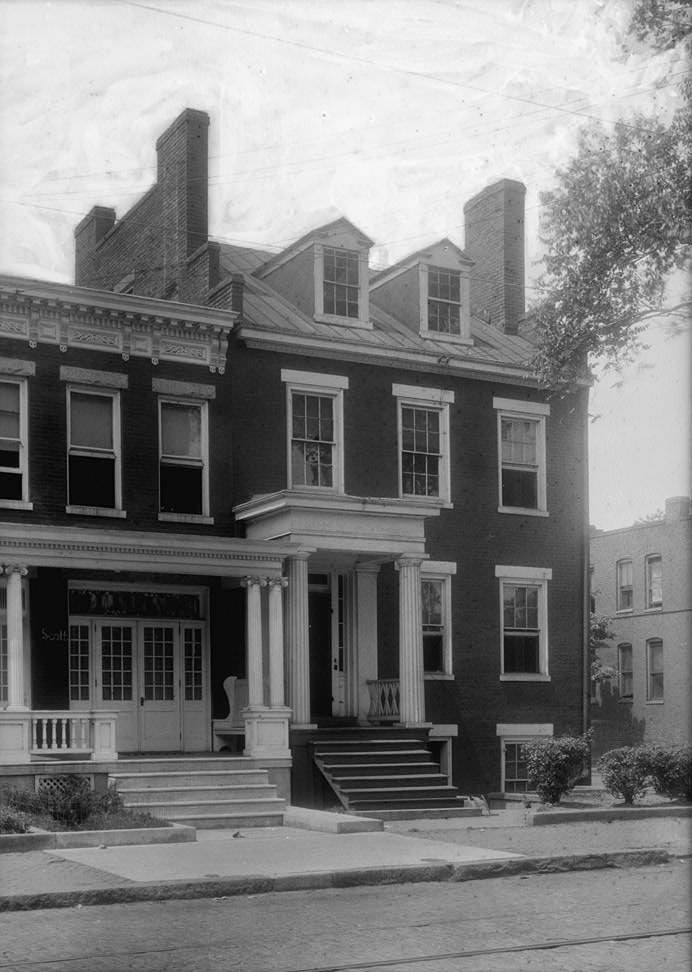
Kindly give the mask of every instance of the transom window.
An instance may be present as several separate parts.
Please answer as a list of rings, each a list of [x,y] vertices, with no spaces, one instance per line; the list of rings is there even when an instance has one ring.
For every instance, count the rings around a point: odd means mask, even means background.
[[[437,333],[444,334],[461,335],[461,291],[460,282],[461,276],[459,271],[430,266],[427,273],[428,277],[428,312],[427,329]]]
[[[359,255],[357,251],[327,247],[323,248],[323,313],[331,315],[354,318],[359,318]]]
[[[26,381],[2,380],[0,382],[0,501],[25,501],[28,494],[27,469],[27,409],[26,402],[27,390]]]
[[[68,503],[70,507],[86,507],[106,509],[120,509],[120,440],[119,393],[115,391],[97,391],[69,388],[68,393]]]
[[[208,452],[207,403],[183,400],[159,399],[160,445],[159,470],[159,509],[162,514],[205,516],[209,513],[208,485]]]
[[[633,576],[632,561],[629,559],[619,561],[616,566],[617,606],[617,611],[631,611],[633,607]]]
[[[651,639],[646,643],[647,661],[647,701],[663,701],[664,695],[664,671],[663,642],[659,639]]]
[[[551,576],[551,570],[540,568],[496,567],[496,575],[500,580],[501,610],[501,677],[505,679],[546,679],[548,675],[547,604],[547,582]]]
[[[348,379],[343,376],[291,371],[284,368],[280,374],[287,387],[288,448],[288,488],[305,488],[330,489],[342,493],[344,489],[343,450],[343,390],[348,388]]]
[[[633,696],[633,658],[632,645],[625,643],[618,646],[618,690],[620,699],[631,699]]]
[[[651,555],[646,558],[646,576],[647,608],[658,608],[662,606],[662,558],[658,555]]]
[[[498,412],[499,492],[499,507],[501,512],[546,513],[546,476],[545,419],[550,407],[539,403],[525,403],[502,399],[494,399],[494,405]]]

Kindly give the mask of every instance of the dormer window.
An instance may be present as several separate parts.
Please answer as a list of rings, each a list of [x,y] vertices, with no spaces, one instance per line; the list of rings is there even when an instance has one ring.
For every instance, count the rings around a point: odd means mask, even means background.
[[[323,313],[331,315],[353,318],[359,318],[359,254],[355,251],[330,247],[323,247]]]
[[[459,271],[437,267],[430,266],[427,273],[428,281],[428,312],[427,327],[428,331],[437,333],[457,336],[461,335],[461,275]]]

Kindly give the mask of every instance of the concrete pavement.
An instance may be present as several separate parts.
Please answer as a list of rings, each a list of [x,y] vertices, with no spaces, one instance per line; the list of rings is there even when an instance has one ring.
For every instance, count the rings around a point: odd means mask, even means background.
[[[432,881],[461,881],[515,874],[657,864],[689,854],[691,817],[652,817],[622,822],[584,821],[535,828],[529,825],[524,810],[500,810],[488,816],[456,819],[404,821],[386,825],[384,831],[372,832],[372,821],[364,822],[365,832],[342,832],[359,826],[345,815],[303,810],[292,819],[300,826],[199,831],[194,843],[57,849],[0,854],[0,911],[132,901],[249,895],[273,891]]]

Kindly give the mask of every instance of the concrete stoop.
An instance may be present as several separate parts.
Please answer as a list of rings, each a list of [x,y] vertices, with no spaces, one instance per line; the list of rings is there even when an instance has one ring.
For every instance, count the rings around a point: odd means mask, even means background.
[[[214,757],[207,759],[152,759],[120,760],[117,771],[109,775],[109,782],[114,783],[127,809],[148,812],[158,818],[203,829],[282,826],[286,801],[278,797],[276,787],[268,782],[268,771],[257,766],[253,760],[246,757]]]

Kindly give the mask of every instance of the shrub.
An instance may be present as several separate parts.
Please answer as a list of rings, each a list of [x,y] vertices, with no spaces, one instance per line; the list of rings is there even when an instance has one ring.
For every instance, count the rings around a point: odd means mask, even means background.
[[[28,832],[31,825],[29,817],[24,813],[7,806],[0,805],[0,834],[23,834]]]
[[[590,732],[582,736],[566,736],[546,739],[524,744],[523,751],[526,760],[529,786],[533,788],[544,803],[557,804],[563,796],[571,790],[582,774],[584,766],[590,755]]]
[[[692,803],[692,746],[686,746],[665,747],[653,745],[644,747],[643,758],[646,763],[649,776],[656,793],[674,799],[685,799]]]
[[[641,796],[648,786],[649,774],[648,762],[645,752],[645,747],[623,747],[606,752],[600,759],[598,765],[605,789],[614,796],[621,797],[626,805],[632,805],[637,797]]]

